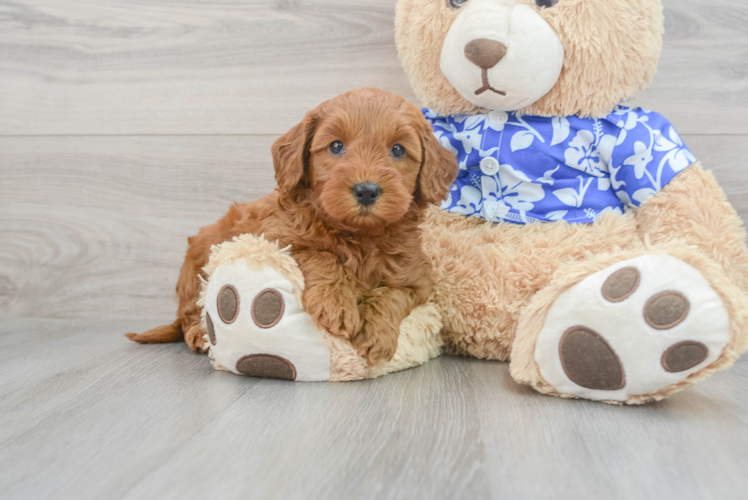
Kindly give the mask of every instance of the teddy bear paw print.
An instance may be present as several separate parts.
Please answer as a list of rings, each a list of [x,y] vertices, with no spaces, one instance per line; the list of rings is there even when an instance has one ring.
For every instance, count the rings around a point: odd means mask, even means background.
[[[610,401],[626,401],[631,397],[655,394],[683,381],[716,361],[730,341],[729,317],[721,299],[697,270],[678,259],[665,255],[646,255],[617,265],[588,277],[562,294],[553,305],[536,344],[535,356],[542,378],[559,393],[588,399]]]
[[[242,259],[221,264],[214,272],[205,291],[205,323],[211,356],[219,366],[236,374],[297,381],[313,381],[330,380],[330,350],[322,332],[317,329],[308,313],[302,309],[298,295],[294,290],[292,283],[271,266],[249,266]]]

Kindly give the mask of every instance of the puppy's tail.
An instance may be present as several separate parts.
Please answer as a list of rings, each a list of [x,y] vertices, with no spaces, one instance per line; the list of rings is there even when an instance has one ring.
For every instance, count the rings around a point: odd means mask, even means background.
[[[177,342],[184,340],[184,333],[181,326],[181,322],[178,318],[173,324],[158,327],[141,334],[131,333],[125,334],[126,337],[135,342],[142,344],[155,344]]]

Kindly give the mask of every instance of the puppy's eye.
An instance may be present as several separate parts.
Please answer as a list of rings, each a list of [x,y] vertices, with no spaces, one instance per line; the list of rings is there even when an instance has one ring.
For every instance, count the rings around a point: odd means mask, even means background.
[[[405,156],[406,152],[405,148],[402,146],[398,144],[396,144],[391,150],[391,156],[392,156],[397,159],[401,159]]]
[[[540,8],[550,8],[554,6],[558,3],[558,0],[535,0],[536,5]]]
[[[450,6],[454,9],[459,9],[463,7],[467,4],[469,0],[448,0]],[[544,0],[540,0],[538,1],[542,1]]]
[[[345,153],[345,149],[344,144],[340,141],[334,141],[329,147],[330,152],[334,155],[341,155]]]

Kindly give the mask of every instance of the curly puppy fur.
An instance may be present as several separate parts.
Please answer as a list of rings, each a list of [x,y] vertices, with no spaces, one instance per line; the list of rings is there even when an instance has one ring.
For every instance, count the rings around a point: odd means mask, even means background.
[[[398,96],[373,89],[364,89],[344,94],[319,106],[273,145],[272,152],[278,188],[271,194],[251,204],[234,204],[226,215],[215,224],[201,229],[198,235],[189,239],[189,246],[177,285],[179,304],[177,319],[173,324],[128,337],[139,343],[158,343],[185,340],[194,352],[203,352],[203,331],[197,302],[200,290],[200,275],[209,258],[211,247],[245,233],[263,235],[268,240],[292,246],[291,254],[298,263],[306,282],[302,304],[321,327],[338,337],[349,340],[371,364],[391,359],[396,351],[400,324],[414,308],[426,303],[433,288],[431,268],[421,249],[420,225],[426,206],[444,199],[457,171],[456,161],[453,155],[440,146],[419,110]],[[352,192],[353,185],[364,182],[379,184],[382,196],[370,207],[358,204]],[[337,140],[345,144],[345,153],[337,155],[332,153],[329,146]],[[405,148],[405,156],[400,159],[390,153],[397,143]]]

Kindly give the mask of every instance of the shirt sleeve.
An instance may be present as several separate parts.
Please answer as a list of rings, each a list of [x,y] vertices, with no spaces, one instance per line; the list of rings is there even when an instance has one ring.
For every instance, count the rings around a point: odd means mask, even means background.
[[[692,153],[684,144],[680,136],[670,122],[660,114],[640,109],[620,108],[607,118],[620,128],[620,133],[611,159],[610,172],[612,187],[619,199],[627,206],[637,207],[664,187],[680,172],[696,161]]]

